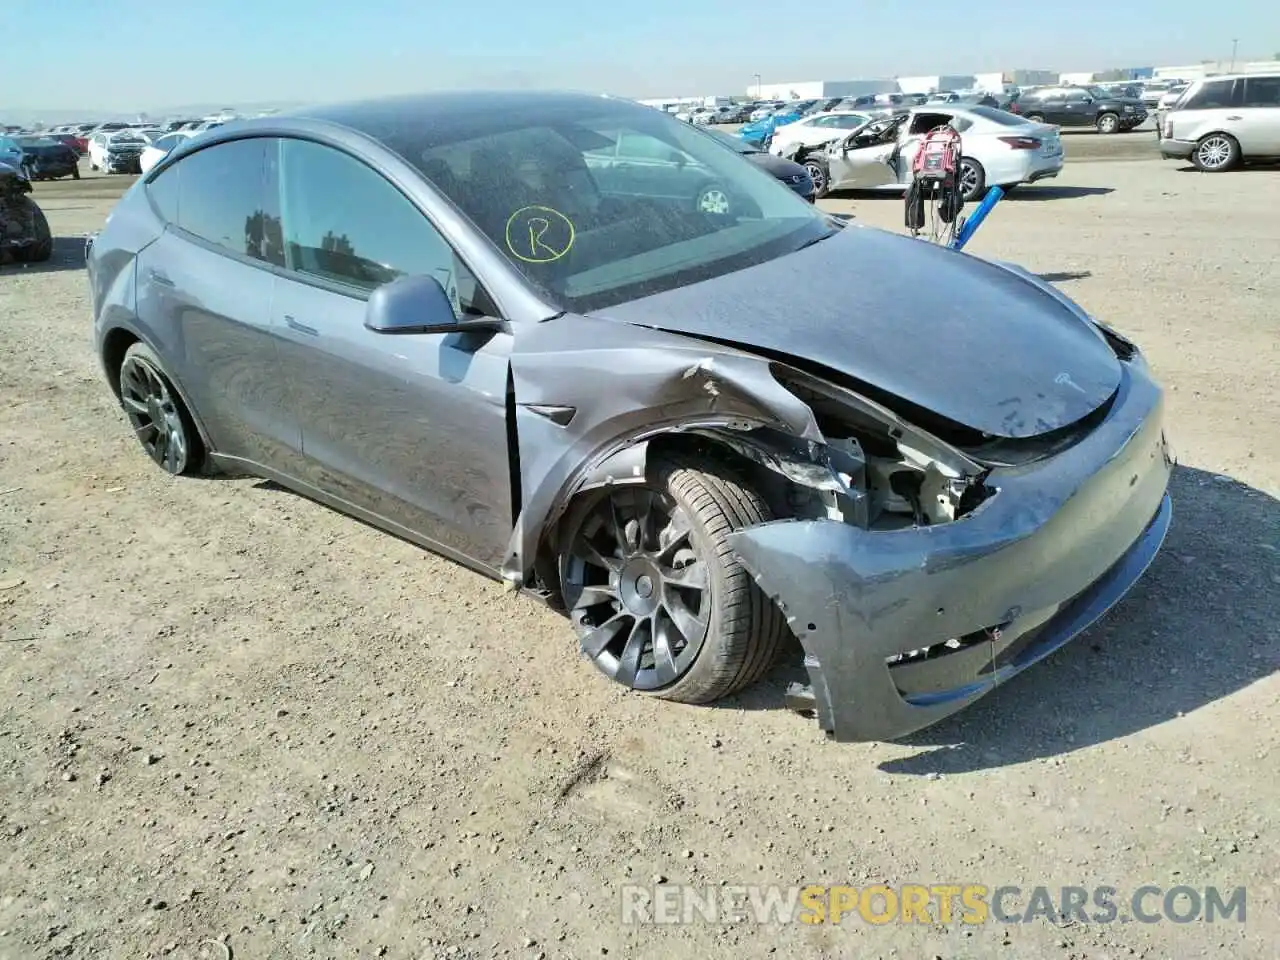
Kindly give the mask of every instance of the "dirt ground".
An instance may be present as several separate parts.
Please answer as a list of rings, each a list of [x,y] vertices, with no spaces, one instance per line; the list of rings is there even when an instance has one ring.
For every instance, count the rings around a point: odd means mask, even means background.
[[[535,603],[353,520],[254,480],[169,479],[137,448],[93,358],[81,236],[100,227],[128,177],[42,184],[36,190],[59,238],[53,264],[0,272],[0,958],[494,958],[1043,958],[1273,958],[1280,954],[1280,680],[1280,338],[1277,333],[1280,173],[1272,169],[1202,176],[1159,161],[1105,163],[1074,159],[1056,183],[1027,188],[999,205],[969,250],[1026,264],[1141,343],[1167,389],[1170,432],[1181,462],[1173,481],[1174,524],[1162,554],[1127,600],[1084,637],[959,716],[899,744],[843,745],[825,742],[814,722],[782,708],[783,672],[715,709],[679,706],[621,692],[579,659],[567,624]],[[1142,885],[1247,888],[1247,922],[874,925],[622,924],[620,889],[659,881],[716,885],[842,883],[1115,886],[1123,898]],[[826,202],[876,226],[900,227],[900,200],[846,197]]]

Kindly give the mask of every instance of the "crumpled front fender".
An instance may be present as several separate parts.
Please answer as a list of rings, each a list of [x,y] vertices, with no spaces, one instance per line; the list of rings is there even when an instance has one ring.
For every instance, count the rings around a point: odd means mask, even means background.
[[[591,486],[636,479],[644,464],[644,448],[635,446],[656,435],[709,427],[747,430],[767,425],[798,439],[824,442],[810,407],[774,380],[767,362],[747,354],[661,331],[567,315],[517,331],[512,368],[522,501],[502,570],[505,581],[523,585],[533,567],[542,536],[557,522],[574,494]]]

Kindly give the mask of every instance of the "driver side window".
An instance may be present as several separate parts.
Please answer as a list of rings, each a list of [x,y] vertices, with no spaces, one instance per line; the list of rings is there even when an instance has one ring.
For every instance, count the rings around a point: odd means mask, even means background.
[[[310,141],[287,139],[280,141],[279,178],[286,268],[292,272],[349,287],[357,296],[404,275],[435,276],[449,294],[456,312],[492,313],[488,300],[471,273],[423,213],[391,183],[360,160],[338,150]]]

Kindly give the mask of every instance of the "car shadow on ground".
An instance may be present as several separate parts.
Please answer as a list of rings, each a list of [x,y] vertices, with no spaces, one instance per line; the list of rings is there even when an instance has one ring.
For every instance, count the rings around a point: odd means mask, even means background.
[[[24,264],[16,262],[6,263],[0,267],[0,276],[15,273],[26,275],[84,269],[86,261],[85,236],[72,236],[70,237],[55,237],[53,241],[53,251],[49,260],[41,263]]]
[[[1042,184],[1021,185],[1007,194],[1005,199],[1018,202],[1069,199],[1106,195],[1115,192],[1113,187],[1050,185]]]
[[[1123,737],[1191,713],[1280,670],[1280,544],[1280,500],[1229,478],[1179,466],[1172,477],[1173,523],[1159,556],[1126,598],[1088,630],[1059,651],[958,714],[897,742],[921,751],[880,765],[883,772],[914,775],[972,772],[1056,756]],[[777,668],[762,682],[715,705],[731,709],[785,709],[785,688],[790,681],[806,681],[799,644],[793,638]]]

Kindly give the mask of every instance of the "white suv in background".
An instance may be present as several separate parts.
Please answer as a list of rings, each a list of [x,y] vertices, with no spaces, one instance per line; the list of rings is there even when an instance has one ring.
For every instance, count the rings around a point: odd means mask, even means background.
[[[1192,161],[1198,169],[1208,172],[1226,171],[1245,161],[1280,159],[1280,72],[1274,73],[1210,77],[1195,81],[1161,121],[1160,151],[1167,158]]]

